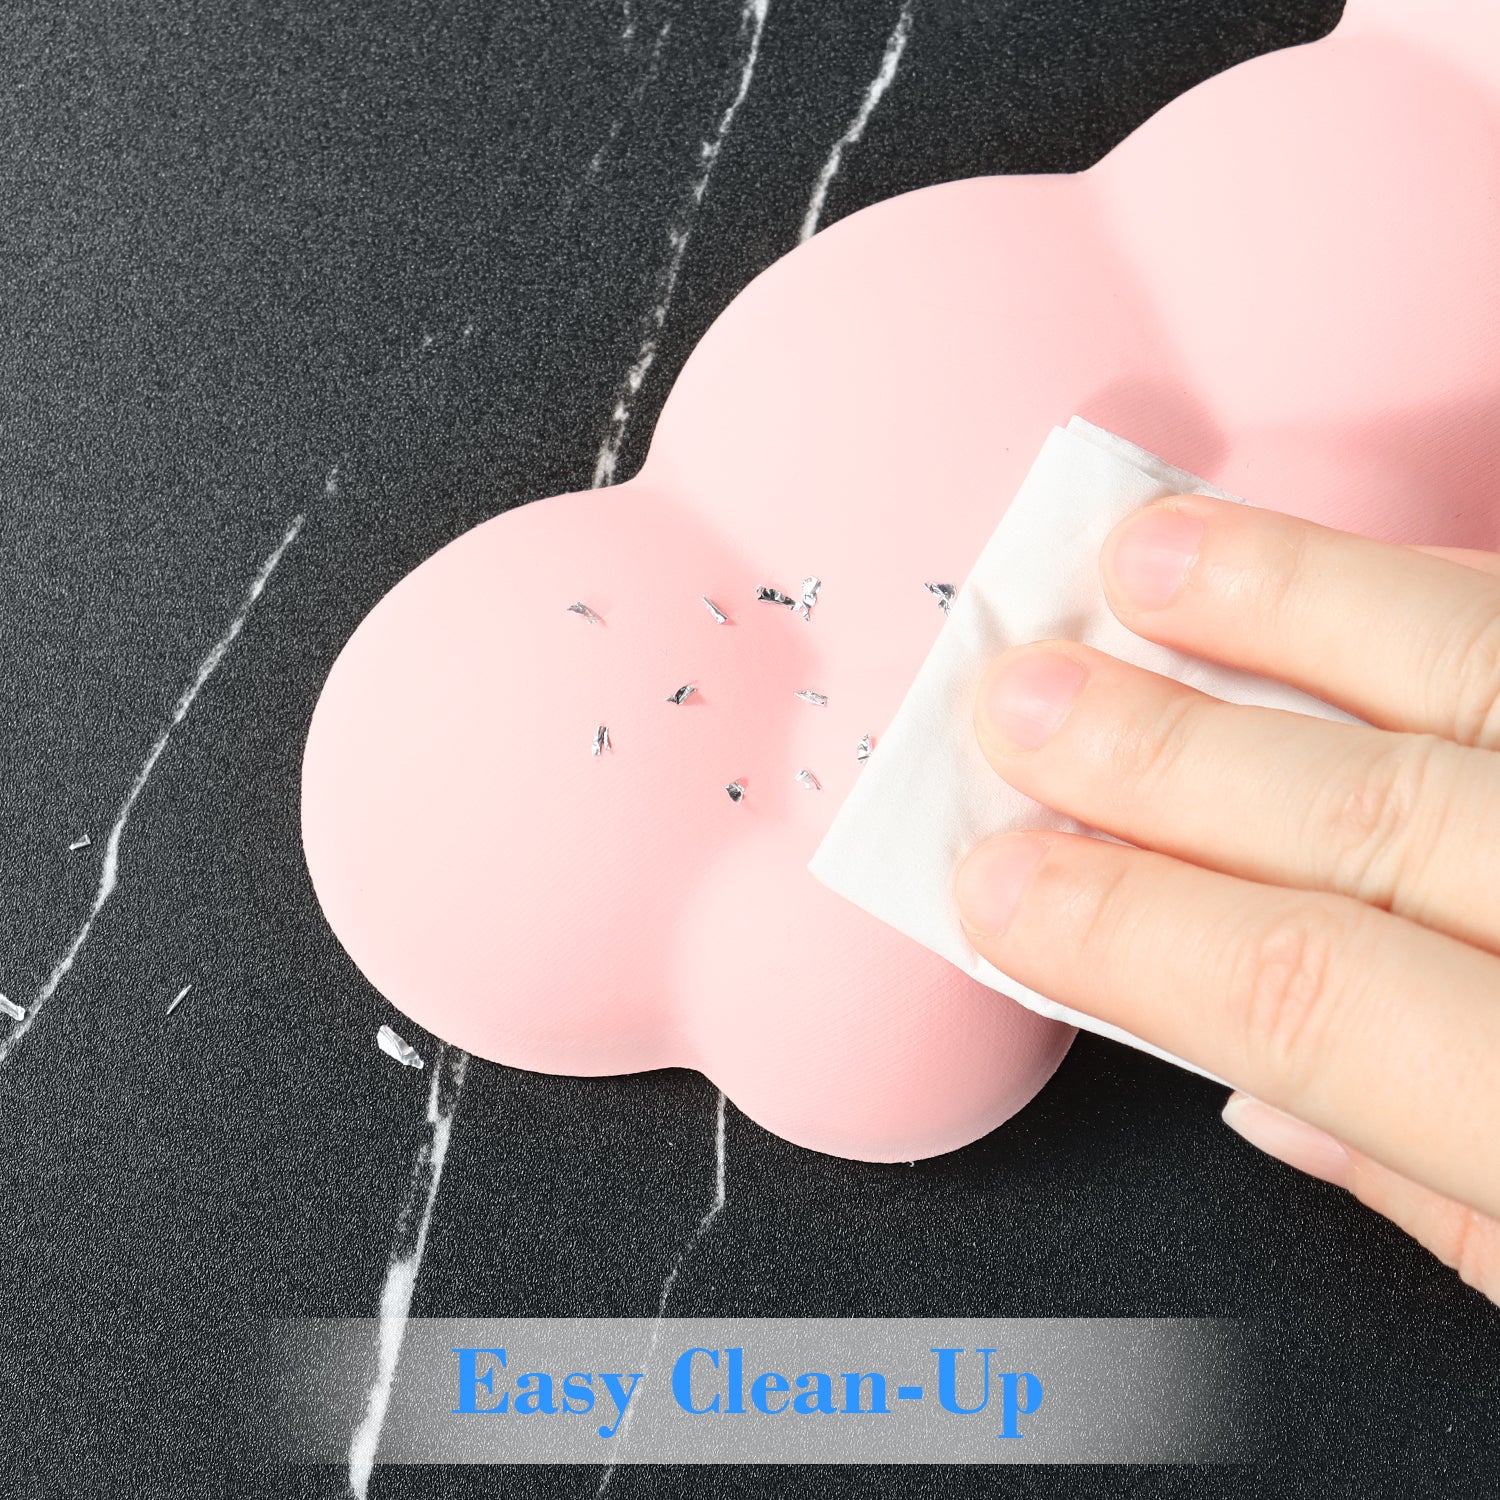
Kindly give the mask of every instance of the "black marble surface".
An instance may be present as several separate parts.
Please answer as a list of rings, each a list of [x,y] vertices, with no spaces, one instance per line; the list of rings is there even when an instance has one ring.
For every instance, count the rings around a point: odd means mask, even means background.
[[[370,1041],[389,1013],[325,930],[302,866],[296,816],[300,748],[322,677],[361,615],[408,569],[477,521],[529,499],[586,486],[667,254],[666,232],[741,64],[739,0],[568,3],[54,4],[10,0],[0,64],[0,990],[31,1006],[96,906],[121,803],[136,789],[118,844],[118,878],[46,1006],[0,1067],[0,1495],[339,1495],[347,1474],[255,1464],[255,1391],[237,1350],[260,1315],[373,1316],[423,1133],[427,1077],[394,1067]],[[1255,1470],[618,1470],[610,1495],[1474,1495],[1496,1492],[1500,1316],[1381,1220],[1250,1151],[1217,1122],[1220,1089],[1084,1036],[1051,1084],[1014,1122],[963,1152],[911,1168],[860,1166],[799,1151],[729,1113],[727,1206],[674,1285],[672,1312],[690,1314],[1228,1315],[1257,1321],[1275,1361],[1268,1460]],[[460,1101],[413,1304],[413,1315],[653,1315],[663,1280],[712,1196],[714,1089],[694,1074],[564,1081],[473,1063]],[[911,39],[894,83],[832,185],[826,217],[957,175],[1083,168],[1174,94],[1245,56],[1324,35],[1340,9],[1326,0],[914,0]],[[638,464],[672,378],[705,326],[753,275],[792,246],[818,172],[877,69],[899,0],[772,0],[760,60],[695,223],[661,348],[625,438],[621,474]],[[377,1470],[371,1496],[594,1495],[598,1470]],[[241,629],[174,727],[175,708],[243,608],[252,579],[304,517]]]

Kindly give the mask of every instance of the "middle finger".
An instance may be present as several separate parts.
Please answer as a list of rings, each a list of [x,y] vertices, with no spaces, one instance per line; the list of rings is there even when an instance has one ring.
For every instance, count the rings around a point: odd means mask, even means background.
[[[1071,642],[1048,642],[1009,651],[989,667],[975,703],[978,740],[996,771],[1015,788],[1056,810],[1119,838],[1243,878],[1354,897],[1455,937],[1500,952],[1500,842],[1476,834],[1500,823],[1500,756],[1428,736],[1394,733],[1271,709],[1232,705]]]

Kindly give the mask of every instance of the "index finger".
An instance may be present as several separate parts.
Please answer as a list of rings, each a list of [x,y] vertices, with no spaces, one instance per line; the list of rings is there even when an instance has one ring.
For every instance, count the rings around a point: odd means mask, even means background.
[[[1343,533],[1267,510],[1202,496],[1168,498],[1135,513],[1115,527],[1101,553],[1101,576],[1111,608],[1128,628],[1161,644],[1291,683],[1384,728],[1436,734],[1464,745],[1500,749],[1500,578],[1465,561]]]

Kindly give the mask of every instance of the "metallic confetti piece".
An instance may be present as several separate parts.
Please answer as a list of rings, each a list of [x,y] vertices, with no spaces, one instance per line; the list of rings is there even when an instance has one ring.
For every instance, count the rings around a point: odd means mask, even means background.
[[[23,1021],[26,1017],[26,1012],[24,1007],[12,1001],[4,995],[0,993],[0,1013],[16,1021]]]
[[[755,597],[758,601],[778,604],[794,610],[797,606],[797,601],[771,586],[763,585],[757,589]]]
[[[698,691],[693,684],[685,684],[666,698],[667,702],[680,705],[689,697]]]
[[[949,583],[933,583],[929,582],[924,585],[926,589],[934,595],[938,601],[945,614],[950,613],[952,602],[958,590],[956,585]]]
[[[861,739],[857,747],[857,761],[861,764],[867,763],[873,746],[872,737],[867,733]]]
[[[810,689],[798,691],[795,696],[804,701],[817,706],[826,706],[828,702],[828,696]]]
[[[90,834],[84,833],[72,841],[68,847],[70,852],[75,852],[90,846],[92,842]]]
[[[580,601],[568,606],[568,611],[578,614],[592,624],[603,624],[601,618],[587,605]]]
[[[592,751],[593,756],[600,756],[604,750],[612,749],[608,727],[602,724],[597,726],[593,736]]]
[[[701,596],[703,602],[718,624],[728,623],[728,616],[707,596]]]
[[[412,1046],[401,1037],[388,1025],[382,1024],[377,1033],[377,1043],[381,1051],[405,1066],[420,1070],[424,1067],[423,1059]]]
[[[745,796],[745,787],[738,781],[733,781],[725,789],[731,800],[736,803],[741,802]]]
[[[805,790],[822,791],[821,784],[815,775],[809,770],[804,768],[797,773],[795,779]]]
[[[193,987],[191,982],[183,987],[169,1004],[166,1010],[166,1015],[170,1016],[186,997]]]
[[[805,620],[810,621],[810,614],[812,607],[816,604],[818,593],[821,587],[821,580],[810,576],[804,580],[801,600],[799,610]]]

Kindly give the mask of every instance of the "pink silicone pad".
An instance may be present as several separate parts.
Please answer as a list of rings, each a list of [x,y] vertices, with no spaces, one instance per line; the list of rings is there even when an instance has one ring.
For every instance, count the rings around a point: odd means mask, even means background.
[[[822,888],[804,867],[859,771],[856,743],[889,721],[944,618],[923,583],[963,579],[1052,424],[1077,412],[1259,503],[1390,538],[1493,548],[1500,530],[1493,490],[1500,439],[1500,9],[1482,0],[1354,0],[1331,38],[1241,65],[1175,101],[1089,172],[1070,177],[974,179],[905,195],[841,220],[759,276],[711,327],[674,385],[640,475],[615,488],[543,500],[480,525],[418,568],[374,608],[336,662],[312,724],[303,768],[306,859],[328,921],[369,980],[412,1020],[477,1055],[528,1068],[589,1075],[681,1064],[702,1070],[766,1128],[820,1151],[884,1161],[934,1154],[976,1139],[1024,1105],[1057,1065],[1073,1034],[998,997]],[[825,581],[810,623],[752,596],[761,583],[798,595],[808,573]],[[566,611],[575,599],[599,612],[602,626]],[[690,681],[700,690],[680,706],[664,700]],[[799,688],[828,694],[826,708],[797,700]],[[815,793],[793,779],[805,766],[823,782]],[[589,753],[599,723],[613,748]],[[702,594],[732,617],[716,625]]]

